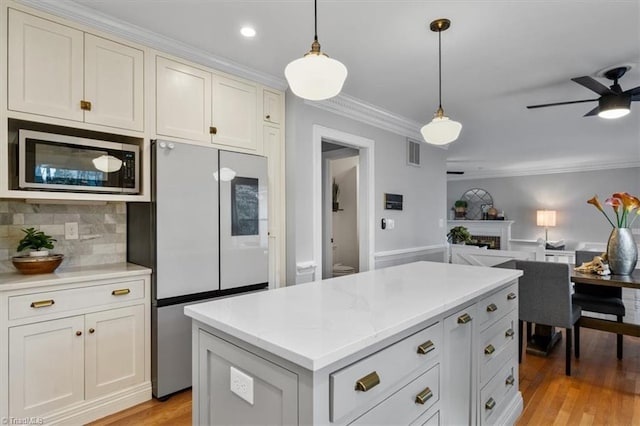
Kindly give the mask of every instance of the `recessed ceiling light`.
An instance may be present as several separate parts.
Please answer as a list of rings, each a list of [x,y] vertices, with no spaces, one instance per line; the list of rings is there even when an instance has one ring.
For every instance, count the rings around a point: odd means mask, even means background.
[[[243,36],[249,38],[255,37],[256,33],[255,29],[251,27],[245,26],[246,27],[242,27],[240,31]]]

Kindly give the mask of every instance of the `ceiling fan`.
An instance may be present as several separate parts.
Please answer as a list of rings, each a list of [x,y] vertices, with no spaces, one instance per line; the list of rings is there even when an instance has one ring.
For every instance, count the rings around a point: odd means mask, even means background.
[[[630,111],[630,103],[633,101],[640,101],[640,86],[624,91],[622,89],[618,82],[631,67],[624,67],[614,68],[605,72],[604,76],[614,82],[611,86],[607,87],[591,77],[587,76],[572,78],[571,80],[591,90],[600,95],[600,98],[534,105],[527,106],[528,109],[542,108],[545,107],[571,104],[598,101],[598,106],[586,113],[584,117],[597,115],[604,118],[618,118],[628,114]]]

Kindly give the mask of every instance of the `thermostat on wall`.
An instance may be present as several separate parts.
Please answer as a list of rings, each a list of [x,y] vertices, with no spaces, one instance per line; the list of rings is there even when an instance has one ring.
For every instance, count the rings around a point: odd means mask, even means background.
[[[385,193],[385,209],[392,210],[403,210],[403,195],[399,194],[395,194]]]

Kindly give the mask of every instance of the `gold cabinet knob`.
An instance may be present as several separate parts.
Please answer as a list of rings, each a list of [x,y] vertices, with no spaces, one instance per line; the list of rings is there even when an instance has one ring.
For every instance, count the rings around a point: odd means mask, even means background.
[[[270,114],[267,114],[266,117],[267,120],[270,120],[271,116],[270,118]]]
[[[489,398],[485,405],[485,409],[490,410],[491,410],[495,407],[496,403],[494,399],[493,398]]]
[[[493,303],[491,303],[491,304],[487,306],[486,311],[489,312],[493,312],[497,311],[498,307]]]
[[[495,349],[493,345],[491,344],[489,344],[484,350],[485,355],[490,355],[494,353],[495,351]]]
[[[41,308],[51,306],[55,304],[54,300],[52,299],[48,299],[50,300],[45,300],[33,302],[30,305],[31,308]]]
[[[90,335],[91,334],[95,333],[95,329],[94,328],[90,328],[89,331]]]
[[[82,100],[80,102],[80,106],[81,110],[87,111],[91,111],[92,106],[90,101]]]
[[[511,329],[508,329],[505,333],[505,337],[509,338],[513,337],[515,333],[514,334],[514,330],[510,328]]]
[[[513,375],[509,375],[505,381],[505,385],[510,386],[512,386],[515,382],[514,376]]]
[[[380,383],[380,379],[376,371],[375,371],[363,377],[356,382],[355,389],[357,391],[367,392],[368,391]]]
[[[417,394],[415,399],[415,403],[424,405],[429,399],[433,397],[433,394],[429,387],[427,387],[422,391],[418,394]]]
[[[512,292],[507,295],[507,300],[515,300],[517,297],[515,293]]]
[[[114,290],[112,291],[112,295],[117,296],[126,295],[130,293],[130,289],[126,288],[127,289],[120,289]]]
[[[418,346],[417,353],[421,355],[425,355],[430,352],[434,350],[435,350],[435,346],[433,342],[429,339],[428,341]]]
[[[82,331],[76,331],[76,336],[81,336],[82,335]]]
[[[458,324],[464,324],[469,323],[472,319],[472,318],[469,314],[465,313],[463,315],[459,316],[457,320]]]
[[[210,134],[215,135],[217,134],[217,127],[213,127],[213,126],[209,128],[209,130]]]

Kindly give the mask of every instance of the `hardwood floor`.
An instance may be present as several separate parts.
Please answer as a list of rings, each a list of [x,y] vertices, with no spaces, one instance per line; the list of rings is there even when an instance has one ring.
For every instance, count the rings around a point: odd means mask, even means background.
[[[524,354],[520,370],[520,389],[523,395],[525,407],[517,425],[640,425],[640,338],[624,337],[624,358],[620,362],[616,357],[616,343],[614,334],[585,329],[581,329],[581,356],[579,360],[572,359],[572,377],[566,377],[564,373],[564,338],[554,349],[549,357],[540,357]],[[191,391],[187,390],[175,395],[165,402],[160,402],[154,399],[90,424],[92,426],[121,425],[155,425],[178,426],[191,424]]]

